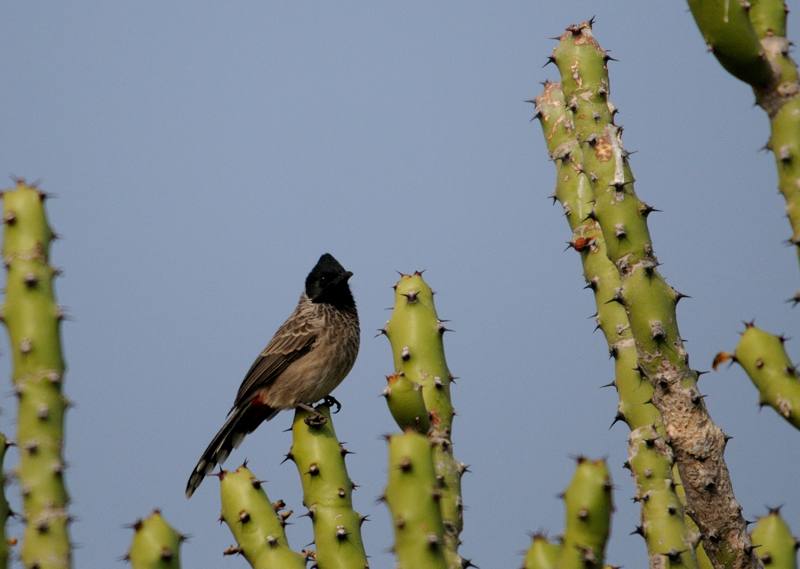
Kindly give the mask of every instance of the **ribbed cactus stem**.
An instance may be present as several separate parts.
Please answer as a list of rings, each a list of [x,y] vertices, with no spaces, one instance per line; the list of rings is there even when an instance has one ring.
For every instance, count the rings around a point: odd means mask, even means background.
[[[162,516],[160,512],[156,510],[146,518],[138,520],[133,524],[134,534],[130,548],[126,556],[127,560],[131,563],[132,569],[180,569],[180,545],[185,537],[172,528]]]
[[[461,569],[465,561],[458,554],[459,537],[463,526],[463,504],[461,494],[461,477],[465,471],[465,466],[454,459],[452,443],[452,424],[454,413],[450,395],[450,387],[453,378],[446,363],[442,338],[447,329],[445,322],[438,318],[434,304],[433,292],[419,272],[402,276],[395,286],[395,302],[392,316],[383,331],[391,342],[396,372],[421,387],[423,400],[430,422],[428,435],[433,444],[434,465],[440,486],[440,504],[445,534],[444,548],[449,569]]]
[[[752,323],[746,323],[746,328],[741,337],[734,353],[720,352],[715,358],[713,365],[715,369],[724,361],[733,360],[741,365],[759,392],[759,405],[772,407],[782,417],[796,428],[800,429],[800,381],[796,368],[785,351],[785,338],[771,334],[757,327]]]
[[[429,439],[413,430],[402,434],[389,436],[389,461],[388,484],[384,496],[392,516],[395,538],[394,552],[397,557],[397,569],[444,569],[448,567],[445,557],[444,528],[439,504],[442,494],[434,467],[432,447]]]
[[[741,509],[734,496],[730,477],[723,456],[726,439],[724,434],[711,420],[696,384],[699,375],[688,366],[688,358],[677,326],[676,305],[683,296],[667,284],[658,271],[646,218],[652,209],[636,197],[633,178],[621,140],[620,130],[611,122],[615,109],[609,100],[608,57],[592,35],[591,23],[570,26],[561,37],[553,58],[561,74],[565,99],[574,116],[576,135],[583,152],[583,166],[594,186],[595,206],[593,214],[600,224],[609,257],[621,274],[621,286],[613,300],[625,307],[638,352],[639,369],[654,388],[653,402],[660,412],[686,491],[688,511],[702,531],[705,549],[716,566],[734,569],[755,567],[757,561],[753,555]]]
[[[751,533],[753,545],[756,549],[756,554],[762,563],[765,569],[798,569],[797,553],[800,542],[793,536],[789,527],[780,514],[780,508],[774,508],[769,510],[768,514],[758,519]]]
[[[775,156],[779,186],[786,202],[786,213],[792,228],[791,241],[800,256],[800,85],[797,65],[790,55],[790,44],[786,32],[786,16],[789,9],[783,0],[752,0],[748,2],[717,0],[688,0],[689,5],[697,25],[710,49],[726,70],[752,87],[758,103],[770,117],[771,135],[767,146]]]
[[[365,569],[368,565],[361,535],[361,525],[365,518],[353,510],[352,493],[355,486],[348,476],[344,457],[348,453],[337,439],[329,408],[321,407],[317,410],[325,418],[325,422],[309,421],[310,413],[300,409],[296,411],[292,429],[293,441],[288,457],[295,463],[302,482],[304,504],[313,523],[317,565],[321,569]]]
[[[382,393],[393,417],[402,430],[413,429],[423,434],[427,433],[430,427],[430,422],[423,398],[421,385],[409,379],[404,373],[400,372],[387,376],[387,384]]]
[[[598,569],[604,566],[605,549],[610,529],[611,514],[613,509],[612,500],[612,485],[605,460],[591,460],[581,457],[577,461],[576,471],[564,494],[566,521],[562,547],[557,566],[558,569]]]
[[[672,477],[673,462],[671,449],[651,425],[633,429],[629,437],[628,446],[628,465],[636,480],[637,490],[636,500],[642,505],[642,523],[635,529],[647,542],[651,568],[662,567],[697,567],[694,552],[694,540],[685,523],[683,505],[676,492],[676,485]]]
[[[2,252],[7,271],[6,295],[2,311],[2,318],[8,330],[12,363],[12,377],[19,407],[16,442],[20,450],[20,461],[17,473],[23,497],[23,512],[26,522],[21,549],[21,558],[25,566],[41,569],[65,569],[71,566],[67,505],[69,501],[64,482],[64,461],[63,457],[64,419],[67,402],[61,391],[64,368],[60,339],[60,324],[64,314],[54,298],[53,282],[58,272],[49,264],[49,251],[54,235],[47,221],[44,209],[45,194],[20,180],[14,189],[3,192],[3,214],[4,230]]]
[[[253,474],[245,465],[232,472],[223,470],[220,475],[220,491],[222,510],[221,519],[227,524],[237,543],[236,547],[229,549],[226,553],[241,553],[254,569],[305,569],[306,563],[304,556],[290,549],[284,530],[288,518],[292,512],[282,509],[282,502],[271,503],[260,481]]]
[[[9,565],[10,543],[6,533],[6,523],[8,519],[13,514],[5,495],[5,490],[6,478],[3,467],[6,451],[10,444],[4,434],[0,433],[0,569],[6,569]]]
[[[583,156],[576,135],[572,112],[567,107],[560,83],[546,82],[543,93],[535,100],[537,112],[550,156],[556,164],[557,176],[555,199],[561,203],[573,234],[569,245],[580,254],[585,279],[595,298],[597,327],[602,330],[615,363],[615,378],[613,384],[619,396],[619,403],[614,422],[623,421],[635,432],[642,429],[664,435],[664,429],[660,414],[652,403],[653,388],[641,373],[635,344],[625,308],[614,300],[621,287],[621,278],[617,268],[607,255],[605,240],[593,213],[595,201],[592,186],[583,166]],[[669,501],[679,503],[670,469],[655,469],[646,480],[648,487],[654,485],[671,495]],[[661,560],[666,550],[658,539],[649,539],[647,542],[651,563]],[[690,533],[682,520],[672,520],[680,526],[672,530],[688,544]],[[651,510],[642,502],[642,527],[658,525],[658,521],[648,519]],[[679,566],[696,567],[692,548],[681,558]],[[644,495],[647,491],[644,478],[634,473],[638,495]],[[629,463],[633,458],[634,446],[629,446]]]
[[[531,543],[525,555],[524,563],[521,569],[555,569],[562,549],[561,544],[557,542],[551,541],[542,533],[535,533],[532,537]]]

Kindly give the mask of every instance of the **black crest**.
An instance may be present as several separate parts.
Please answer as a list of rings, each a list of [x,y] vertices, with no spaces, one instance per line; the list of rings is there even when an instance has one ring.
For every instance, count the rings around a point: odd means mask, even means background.
[[[327,303],[339,308],[354,308],[355,304],[348,283],[352,273],[348,271],[329,253],[324,253],[307,277],[305,283],[305,293],[314,303]]]

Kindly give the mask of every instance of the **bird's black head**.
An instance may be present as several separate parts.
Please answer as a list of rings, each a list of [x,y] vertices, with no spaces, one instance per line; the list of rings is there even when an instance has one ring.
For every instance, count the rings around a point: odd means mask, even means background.
[[[325,253],[320,258],[307,277],[305,283],[305,293],[313,302],[330,304],[338,308],[355,308],[355,303],[347,281],[352,276],[351,272],[346,270],[332,255]]]

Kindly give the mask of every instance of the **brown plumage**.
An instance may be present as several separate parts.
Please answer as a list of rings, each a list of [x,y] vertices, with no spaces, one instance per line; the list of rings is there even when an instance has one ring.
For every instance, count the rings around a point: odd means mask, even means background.
[[[264,421],[273,418],[279,411],[313,403],[327,397],[341,382],[353,366],[358,352],[360,335],[357,311],[348,283],[351,273],[347,271],[329,254],[323,254],[306,279],[305,290],[293,312],[279,328],[264,350],[260,353],[245,376],[226,421],[201,456],[190,477],[186,489],[186,496],[190,497],[203,480],[218,464],[222,464],[232,450],[239,446],[245,435],[253,431]]]

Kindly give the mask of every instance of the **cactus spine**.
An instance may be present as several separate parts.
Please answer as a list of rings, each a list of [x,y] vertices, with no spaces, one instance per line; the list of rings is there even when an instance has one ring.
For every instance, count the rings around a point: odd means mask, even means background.
[[[733,354],[721,352],[715,357],[713,367],[716,369],[720,363],[729,360],[735,361],[741,365],[759,392],[759,406],[768,405],[796,428],[800,429],[800,383],[795,366],[789,358],[784,348],[785,338],[773,335],[757,327],[752,323],[746,323],[746,327]]]
[[[789,54],[790,43],[786,35],[786,16],[788,9],[783,0],[753,0],[749,2],[731,2],[720,0],[689,0],[688,3],[698,27],[710,49],[726,70],[752,87],[758,104],[769,116],[771,127],[771,135],[767,146],[775,156],[780,191],[786,202],[786,213],[792,228],[791,241],[800,257],[800,85],[797,66]],[[800,292],[795,299],[800,300]]]
[[[65,569],[71,565],[67,507],[69,500],[64,481],[64,461],[62,456],[64,435],[64,415],[67,404],[61,388],[64,369],[60,340],[60,323],[64,315],[55,298],[52,284],[57,272],[49,263],[49,251],[54,235],[47,221],[43,205],[46,197],[44,193],[20,180],[14,189],[3,192],[3,220],[5,225],[2,253],[8,271],[5,302],[2,311],[2,318],[8,330],[13,369],[12,377],[19,404],[16,444],[20,447],[20,464],[17,472],[23,497],[23,511],[26,522],[21,551],[24,566],[42,569]]]
[[[658,272],[647,223],[651,208],[638,199],[633,188],[633,178],[621,140],[620,129],[612,123],[616,108],[609,102],[608,57],[593,37],[590,22],[568,27],[551,57],[560,71],[565,99],[574,116],[576,136],[583,152],[583,166],[594,186],[595,205],[592,214],[600,224],[609,257],[619,270],[622,285],[612,299],[626,308],[639,358],[639,369],[654,387],[653,402],[661,413],[686,491],[688,512],[697,522],[703,535],[705,548],[716,567],[749,568],[756,565],[739,504],[735,500],[729,474],[724,459],[725,435],[711,420],[696,385],[698,374],[688,366],[688,357],[678,330],[675,309],[682,295],[667,284]]]
[[[419,433],[409,431],[403,434],[389,436],[389,472],[385,498],[392,515],[395,537],[394,551],[398,562],[397,569],[444,569],[448,567],[444,551],[444,527],[440,507],[442,494],[434,467],[434,459],[430,440]]]
[[[602,330],[615,363],[615,379],[613,385],[618,392],[619,404],[614,422],[624,421],[632,430],[629,448],[629,461],[640,498],[657,488],[659,500],[676,506],[676,515],[669,517],[669,536],[665,539],[658,536],[663,517],[659,511],[642,500],[642,522],[638,529],[647,542],[651,568],[662,564],[664,556],[675,551],[686,552],[682,555],[673,555],[672,566],[692,568],[696,566],[692,544],[694,540],[683,519],[683,506],[676,493],[672,473],[671,452],[651,456],[648,465],[640,467],[642,460],[635,460],[644,433],[648,433],[648,440],[665,434],[660,414],[652,403],[653,388],[643,377],[639,367],[637,351],[625,308],[614,300],[621,286],[619,271],[607,256],[605,241],[600,227],[593,214],[595,199],[589,178],[584,171],[583,156],[576,137],[572,113],[567,107],[560,84],[547,82],[541,95],[535,99],[537,112],[550,156],[556,164],[557,176],[555,199],[560,202],[573,234],[569,245],[580,254],[587,287],[593,290],[597,312],[597,327]],[[648,533],[641,528],[653,528]],[[665,447],[662,439],[658,448]]]
[[[800,542],[792,535],[789,527],[780,515],[780,508],[774,508],[769,510],[768,514],[758,519],[751,533],[752,541],[758,557],[766,569],[797,569],[797,552]]]
[[[606,542],[609,536],[612,507],[612,486],[607,466],[604,460],[590,460],[580,457],[577,461],[576,471],[564,495],[566,510],[566,521],[563,542],[556,569],[582,569],[603,567]]]
[[[311,413],[300,409],[296,411],[292,429],[293,443],[287,458],[294,461],[301,479],[304,496],[303,500],[313,524],[316,549],[315,559],[320,569],[363,569],[368,567],[360,530],[361,525],[365,519],[353,510],[352,492],[355,487],[348,475],[344,458],[347,453],[336,437],[329,408],[322,407],[317,410],[326,418],[322,424],[308,420]]]
[[[522,569],[555,569],[562,549],[561,544],[550,541],[546,536],[540,533],[535,533],[532,537],[531,545],[527,551]]]
[[[306,569],[305,556],[290,550],[284,528],[291,511],[281,511],[282,501],[272,505],[260,482],[246,466],[242,466],[232,472],[222,471],[219,476],[222,511],[221,518],[229,527],[239,547],[228,549],[227,554],[241,553],[254,569]]]
[[[458,554],[459,538],[463,525],[461,487],[461,479],[466,467],[454,459],[452,447],[452,424],[454,412],[450,396],[450,385],[453,379],[448,369],[444,354],[442,336],[447,330],[444,322],[438,318],[433,301],[433,292],[424,280],[420,271],[410,275],[402,275],[395,287],[395,303],[391,318],[382,331],[389,338],[392,348],[396,373],[421,387],[422,397],[430,424],[428,436],[433,444],[433,459],[441,496],[440,503],[445,535],[444,549],[449,569],[460,569],[465,562]],[[421,415],[418,404],[412,402],[412,417]],[[398,419],[398,423],[404,428],[404,421]],[[392,397],[387,400],[392,408]]]
[[[181,542],[186,538],[171,527],[156,509],[151,515],[142,520],[138,520],[133,524],[134,534],[131,546],[126,558],[130,562],[133,569],[180,569],[180,558],[179,551]]]

